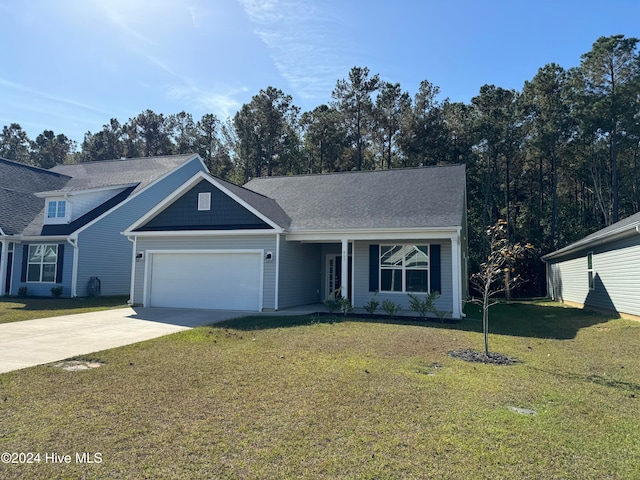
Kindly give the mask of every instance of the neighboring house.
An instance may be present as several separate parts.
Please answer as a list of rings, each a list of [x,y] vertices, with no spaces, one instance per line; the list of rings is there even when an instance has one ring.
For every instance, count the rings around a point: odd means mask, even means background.
[[[52,286],[63,286],[63,296],[86,296],[90,277],[99,277],[103,295],[128,294],[130,289],[131,260],[131,244],[120,232],[199,171],[207,170],[198,155],[176,155],[170,156],[105,161],[56,166],[49,171],[6,160],[0,160],[0,294],[16,295],[20,287],[26,287],[29,295],[50,296]]]
[[[547,276],[548,294],[552,299],[580,307],[588,307],[617,313],[622,316],[640,316],[640,297],[638,289],[640,282],[640,212],[590,235],[566,247],[541,257],[547,263]]]
[[[133,241],[132,303],[147,306],[182,307],[265,311],[321,302],[338,289],[358,308],[375,298],[379,301],[390,300],[408,309],[408,293],[421,294],[436,290],[442,293],[436,306],[457,318],[461,317],[463,300],[466,296],[467,249],[465,167],[456,165],[392,170],[258,178],[241,187],[202,172],[196,174],[123,232]]]

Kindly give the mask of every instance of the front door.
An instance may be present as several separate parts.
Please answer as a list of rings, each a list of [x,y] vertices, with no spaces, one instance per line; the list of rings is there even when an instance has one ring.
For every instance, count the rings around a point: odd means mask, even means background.
[[[330,294],[341,287],[342,271],[342,255],[327,255],[327,295],[326,293],[327,299]],[[351,256],[348,257],[348,277],[347,298],[351,299],[352,297],[351,293],[352,283],[352,265]],[[344,296],[344,291],[342,293]]]

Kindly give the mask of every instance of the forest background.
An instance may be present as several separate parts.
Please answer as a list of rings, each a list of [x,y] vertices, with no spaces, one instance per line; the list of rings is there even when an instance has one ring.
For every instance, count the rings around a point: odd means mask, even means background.
[[[467,177],[470,271],[475,273],[486,254],[483,232],[500,218],[506,221],[509,240],[534,244],[537,253],[520,264],[521,273],[529,280],[519,294],[529,296],[545,295],[544,266],[539,257],[632,214],[640,211],[639,171],[640,137],[640,57],[637,39],[616,35],[597,39],[589,52],[582,54],[579,66],[569,69],[553,63],[541,67],[532,79],[525,81],[521,91],[485,84],[470,103],[439,100],[440,88],[424,79],[413,97],[398,83],[383,82],[366,67],[353,67],[346,78],[337,80],[331,102],[304,112],[294,104],[291,96],[271,85],[258,92],[231,117],[223,120],[209,113],[196,120],[186,111],[168,115],[147,110],[124,122],[112,117],[99,132],[87,132],[79,145],[62,133],[45,130],[32,140],[17,122],[4,126],[0,135],[0,157],[47,169],[59,164],[197,152],[213,174],[241,185],[253,177],[460,164],[466,165]]]

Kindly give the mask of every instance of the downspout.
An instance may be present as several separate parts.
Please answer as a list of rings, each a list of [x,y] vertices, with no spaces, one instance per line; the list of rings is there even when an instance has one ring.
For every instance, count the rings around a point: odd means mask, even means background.
[[[77,237],[71,237],[71,236],[67,238],[67,242],[74,248],[74,253],[72,267],[71,297],[77,297],[77,273],[78,263],[79,249],[78,244],[77,246],[78,241]]]
[[[132,264],[131,268],[130,291],[130,297],[127,303],[130,305],[133,305],[134,293],[135,268],[136,261],[137,237],[134,236],[132,240],[131,236],[126,236],[127,240],[131,241],[133,245],[132,248]]]

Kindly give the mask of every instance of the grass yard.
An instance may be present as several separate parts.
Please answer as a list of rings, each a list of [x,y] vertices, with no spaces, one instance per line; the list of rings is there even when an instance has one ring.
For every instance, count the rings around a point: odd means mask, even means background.
[[[198,329],[91,355],[105,365],[91,370],[72,372],[46,365],[0,375],[0,452],[39,452],[40,464],[0,464],[0,478],[219,479],[422,479],[426,478],[479,479],[615,479],[640,478],[640,323],[594,315],[548,302],[494,306],[490,349],[521,360],[513,366],[474,364],[448,357],[448,350],[483,347],[480,322],[470,319],[455,325],[368,321],[338,317],[254,317]],[[46,454],[71,455],[71,464],[46,463]],[[91,460],[97,452],[101,463],[77,463],[75,454],[85,452]],[[508,407],[534,409],[537,415],[519,415]]]
[[[53,298],[31,297],[22,298],[12,297],[0,297],[0,324],[4,323],[50,317],[54,316],[104,310],[127,305],[128,296],[114,296],[110,297],[78,298]]]

